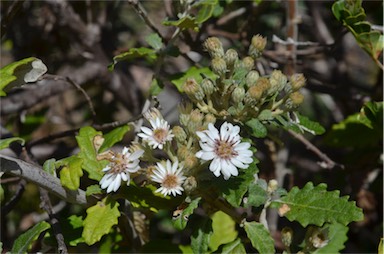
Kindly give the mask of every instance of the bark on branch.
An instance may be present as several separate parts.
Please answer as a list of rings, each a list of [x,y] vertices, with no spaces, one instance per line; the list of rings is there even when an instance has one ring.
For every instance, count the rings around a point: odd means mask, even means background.
[[[19,159],[14,158],[4,155],[0,154],[0,171],[6,173],[16,176],[18,176],[41,187],[45,189],[51,193],[57,196],[61,199],[74,204],[85,205],[91,202],[91,197],[87,197],[84,191],[80,189],[76,191],[66,189],[61,185],[60,180],[47,173],[37,166],[23,161]]]

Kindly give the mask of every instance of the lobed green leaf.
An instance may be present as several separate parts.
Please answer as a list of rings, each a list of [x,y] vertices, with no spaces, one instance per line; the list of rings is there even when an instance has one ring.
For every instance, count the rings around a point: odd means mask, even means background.
[[[253,247],[261,254],[266,254],[275,253],[274,245],[274,241],[271,236],[267,229],[265,228],[263,224],[256,222],[245,222],[244,225],[245,230],[247,234],[247,235],[251,242]]]
[[[188,15],[187,15],[177,20],[169,20],[167,19],[162,22],[163,25],[168,26],[174,26],[180,28],[181,30],[190,29],[198,30],[198,24],[195,18]]]
[[[99,150],[99,152],[101,152],[105,151],[110,148],[115,144],[123,139],[125,134],[130,130],[130,126],[126,125],[120,127],[118,127],[114,129],[108,133],[104,135],[103,134],[104,141]]]
[[[224,245],[220,248],[218,249],[219,253],[226,254],[236,253],[237,254],[245,254],[247,253],[243,244],[242,243],[240,238],[237,238],[237,239],[230,243],[228,243]]]
[[[113,57],[113,63],[112,63],[108,66],[109,70],[113,70],[116,64],[122,61],[130,60],[138,58],[146,57],[149,60],[155,60],[157,56],[156,55],[156,51],[153,49],[148,48],[144,47],[139,47],[141,48],[131,48],[127,51]]]
[[[253,118],[245,123],[246,125],[246,126],[250,127],[251,131],[251,133],[254,137],[259,138],[263,138],[267,136],[267,128],[261,122],[261,121],[255,118]]]
[[[191,247],[194,253],[206,253],[208,250],[210,238],[212,234],[212,220],[209,218],[200,218],[198,221],[194,222],[193,226],[193,232],[191,236]]]
[[[213,232],[210,238],[209,246],[211,251],[216,251],[220,245],[229,243],[233,241],[237,238],[238,233],[236,230],[236,224],[230,216],[221,211],[219,211],[214,214],[213,214],[211,218],[212,220],[212,226]]]
[[[216,78],[216,76],[208,67],[202,68],[197,68],[194,65],[185,72],[176,74],[171,77],[171,83],[175,85],[179,92],[183,92],[183,86],[186,80],[189,79],[195,79],[197,83],[199,83],[203,80],[203,76],[204,76],[213,80],[217,79]]]
[[[176,229],[181,230],[185,228],[187,224],[188,220],[188,218],[194,211],[198,206],[199,202],[202,199],[199,197],[190,202],[187,207],[182,210],[181,214],[180,214],[175,218],[173,220],[173,225],[174,225]]]
[[[320,184],[314,188],[313,182],[309,182],[301,189],[295,187],[285,196],[279,200],[273,201],[272,206],[279,208],[279,214],[286,217],[291,221],[296,221],[305,227],[310,224],[321,226],[325,223],[339,223],[343,225],[346,225],[353,221],[359,221],[363,219],[362,209],[357,207],[354,201],[348,201],[349,196],[339,197],[339,191],[326,191],[327,185],[325,184]]]
[[[55,166],[58,167],[62,166],[62,169],[60,171],[60,178],[61,184],[71,190],[77,190],[80,186],[80,179],[83,174],[82,167],[83,163],[83,159],[78,157],[79,156],[76,155],[60,160],[55,163]]]
[[[145,37],[145,41],[154,49],[157,51],[161,49],[163,45],[161,37],[156,33],[152,33]]]
[[[323,228],[328,231],[327,238],[329,242],[324,247],[317,249],[313,252],[312,253],[320,254],[337,253],[338,253],[345,248],[344,244],[348,239],[347,232],[348,234],[348,227],[340,224],[338,223],[334,223],[332,224],[327,225]]]
[[[118,223],[118,218],[120,217],[120,213],[118,209],[119,205],[116,201],[106,201],[106,199],[102,199],[104,200],[100,201],[95,205],[91,207],[86,210],[87,214],[86,218],[83,222],[84,229],[82,235],[86,244],[91,245],[99,241],[100,241],[101,237],[109,233],[112,227]]]

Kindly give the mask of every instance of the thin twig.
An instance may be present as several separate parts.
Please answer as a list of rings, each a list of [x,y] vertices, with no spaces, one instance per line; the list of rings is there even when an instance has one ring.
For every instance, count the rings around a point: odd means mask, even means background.
[[[303,42],[295,41],[290,37],[286,40],[284,40],[280,38],[276,35],[274,34],[272,37],[272,42],[277,43],[284,45],[288,45],[305,46],[319,46],[319,43],[315,42],[307,41],[308,42]]]
[[[344,169],[344,165],[337,163],[330,159],[326,154],[322,152],[314,145],[302,135],[295,132],[291,130],[288,130],[288,133],[301,142],[311,151],[317,155],[317,156],[323,160],[324,161],[320,163],[320,166],[330,169],[332,169],[336,166],[340,167],[340,168]]]
[[[128,0],[128,3],[133,6],[133,7],[135,10],[148,26],[156,33],[161,37],[164,42],[168,41],[167,40],[160,32],[158,29],[151,20],[147,14],[147,12],[146,11],[138,0]]]
[[[27,182],[23,179],[19,182],[16,192],[12,198],[4,205],[1,208],[1,212],[3,216],[4,216],[10,212],[14,207],[20,199],[25,190],[25,187]],[[19,176],[18,179],[20,179]]]
[[[223,25],[227,23],[231,20],[242,15],[246,12],[247,9],[244,7],[242,7],[229,13],[218,20],[217,20],[216,24],[220,26],[221,25]]]

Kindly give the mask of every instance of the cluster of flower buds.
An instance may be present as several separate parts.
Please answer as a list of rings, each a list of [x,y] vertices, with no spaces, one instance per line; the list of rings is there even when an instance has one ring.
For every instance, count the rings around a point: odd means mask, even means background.
[[[300,90],[305,84],[306,80],[302,74],[295,74],[290,77],[288,77],[279,70],[272,71],[269,75],[261,76],[255,68],[255,63],[262,54],[267,42],[266,39],[259,35],[254,35],[248,50],[248,55],[241,58],[236,50],[232,49],[224,50],[223,46],[219,39],[215,37],[208,38],[203,44],[204,48],[209,54],[211,58],[211,70],[216,76],[214,80],[206,78],[199,83],[192,79],[188,79],[183,86],[185,92],[193,103],[198,107],[203,114],[211,114],[216,118],[222,120],[229,120],[243,123],[253,118],[257,118],[263,110],[270,110],[273,116],[285,113],[296,109],[303,101],[304,97]],[[182,122],[186,126],[190,126],[187,124]]]

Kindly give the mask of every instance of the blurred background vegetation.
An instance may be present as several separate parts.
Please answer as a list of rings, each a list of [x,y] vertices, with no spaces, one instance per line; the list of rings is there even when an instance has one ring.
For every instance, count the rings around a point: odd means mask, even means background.
[[[185,29],[172,43],[169,53],[154,62],[142,57],[117,63],[113,72],[107,68],[113,61],[113,57],[131,48],[148,47],[145,37],[153,32],[135,9],[135,1],[1,1],[1,67],[14,61],[33,56],[42,60],[48,68],[48,73],[70,78],[85,90],[95,107],[96,117],[90,112],[86,99],[79,90],[64,82],[46,81],[43,85],[33,84],[11,90],[1,101],[1,138],[19,136],[27,139],[27,146],[39,164],[50,158],[61,159],[77,152],[74,134],[36,143],[48,135],[89,125],[128,120],[140,114],[143,104],[150,94],[151,81],[154,75],[164,84],[163,91],[157,96],[166,119],[172,123],[177,123],[177,105],[183,97],[170,80],[193,66],[209,66],[208,55],[203,49],[202,43],[207,37],[214,36],[220,38],[226,48],[233,47],[245,56],[252,35],[260,34],[268,39],[267,47],[256,67],[263,75],[268,74],[274,69],[280,69],[289,75],[293,72],[303,73],[307,79],[305,102],[300,111],[311,119],[320,122],[327,131],[323,136],[304,136],[339,165],[331,169],[325,169],[317,162],[321,160],[304,145],[286,132],[272,129],[269,138],[259,141],[257,155],[260,160],[260,177],[266,179],[278,178],[283,171],[288,172],[283,179],[285,188],[302,187],[309,180],[317,184],[325,181],[331,190],[340,190],[341,195],[350,195],[364,211],[365,221],[352,224],[344,252],[364,253],[375,252],[382,234],[383,207],[382,170],[382,117],[376,120],[377,128],[373,131],[354,122],[343,120],[359,112],[367,101],[383,101],[383,71],[357,43],[355,38],[332,13],[332,1],[294,1],[297,5],[296,26],[298,30],[296,41],[305,43],[297,44],[294,60],[286,44],[289,31],[289,9],[286,1],[220,1],[215,6],[211,18],[201,24],[199,29]],[[23,183],[25,189],[18,202],[8,211],[1,210],[1,240],[4,250],[9,250],[15,238],[44,217],[39,207],[39,189],[34,185],[26,183],[15,177],[2,177],[1,182],[4,191],[1,199],[2,205],[8,202]],[[188,235],[182,235],[170,226],[168,212],[153,215],[147,233],[155,246],[147,245],[142,251],[148,252],[161,243],[167,243],[169,248],[162,250],[174,252],[173,244],[188,244]],[[170,40],[176,27],[161,24],[165,19],[176,20],[181,8],[179,1],[141,1],[146,14],[166,40]],[[383,1],[364,1],[362,5],[366,14],[366,20],[377,27],[383,29]],[[70,229],[66,218],[72,214],[81,215],[85,213],[84,207],[66,204],[52,197],[52,202],[59,211],[63,231]],[[80,243],[77,247],[70,247],[69,252],[88,252],[103,251],[103,246],[96,246],[92,249]],[[276,224],[275,236],[278,241],[280,230],[288,222],[280,219]],[[126,137],[122,145],[129,144],[132,134]],[[17,152],[15,148],[3,152],[11,154]],[[72,232],[73,240],[82,232]],[[277,250],[283,246],[277,242]]]

